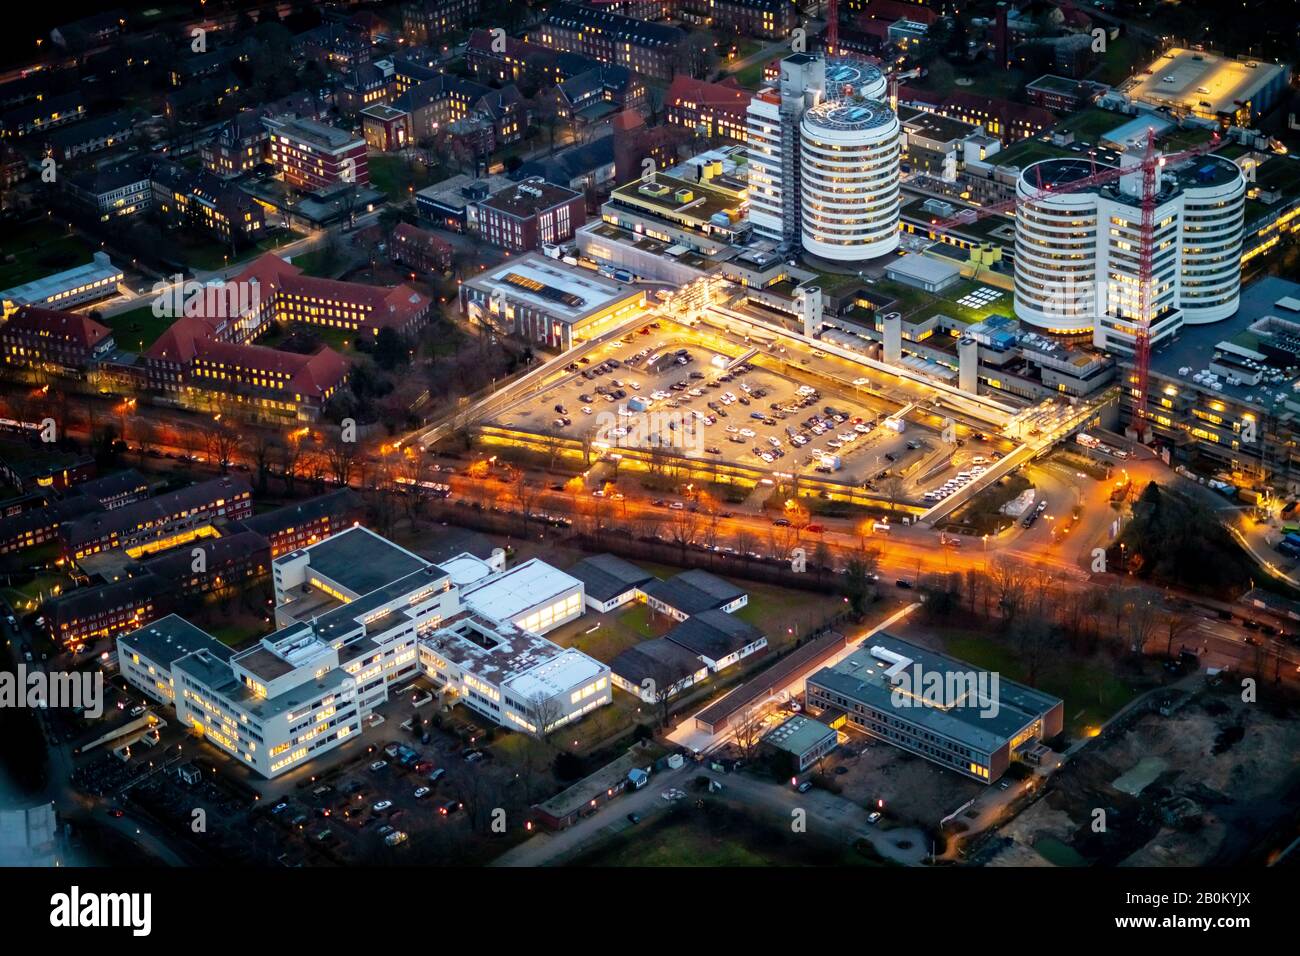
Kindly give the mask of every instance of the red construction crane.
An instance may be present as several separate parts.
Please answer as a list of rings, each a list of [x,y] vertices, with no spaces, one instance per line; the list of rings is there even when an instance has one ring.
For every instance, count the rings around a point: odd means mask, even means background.
[[[1140,204],[1139,255],[1139,298],[1135,337],[1135,366],[1136,378],[1132,392],[1135,410],[1134,425],[1140,441],[1145,438],[1147,413],[1146,402],[1150,363],[1149,316],[1154,254],[1155,211],[1158,199],[1157,188],[1159,167],[1176,164],[1211,151],[1219,145],[1221,137],[1216,133],[1207,142],[1175,154],[1161,155],[1155,147],[1155,132],[1153,127],[1147,131],[1144,153],[1139,163],[1126,167],[1111,168],[1056,186],[1039,182],[1039,188],[1027,197],[1018,197],[985,206],[964,209],[950,218],[931,222],[931,232],[938,234],[995,214],[1011,212],[1023,203],[1029,203],[1059,194],[1083,190],[1140,172],[1142,177]]]
[[[838,11],[838,0],[827,0],[827,24],[825,32],[825,51],[828,56],[838,54],[838,28],[839,24]]]

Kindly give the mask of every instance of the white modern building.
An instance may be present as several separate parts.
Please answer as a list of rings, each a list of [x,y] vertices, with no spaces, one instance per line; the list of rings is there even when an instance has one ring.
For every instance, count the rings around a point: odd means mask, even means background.
[[[362,720],[387,699],[389,686],[409,680],[422,670],[466,705],[502,725],[532,733],[547,732],[611,701],[608,667],[577,650],[562,648],[538,634],[581,616],[584,603],[582,582],[535,560],[506,571],[500,552],[485,560],[465,553],[436,565],[364,528],[354,527],[273,561],[277,631],[237,654],[174,615],[119,638],[119,655],[125,679],[156,700],[173,705],[181,722],[267,778],[286,772],[362,730]]]
[[[801,245],[808,253],[836,261],[856,261],[888,254],[897,247],[900,199],[901,125],[886,104],[887,80],[874,65],[849,59],[824,60],[821,55],[795,54],[782,59],[779,84],[756,93],[748,109],[749,189],[749,219],[755,235],[782,245]]]
[[[1056,334],[1091,335],[1097,347],[1131,354],[1139,326],[1145,325],[1152,345],[1173,336],[1185,324],[1214,323],[1235,313],[1239,304],[1245,180],[1235,163],[1213,155],[1193,159],[1175,170],[1162,167],[1158,174],[1150,292],[1142,315],[1140,277],[1142,173],[1140,147],[1134,144],[1121,160],[1135,171],[1101,185],[1071,191],[1068,185],[1093,174],[1094,166],[1084,159],[1048,159],[1026,167],[1017,184],[1022,201],[1016,218],[1015,312],[1023,321]],[[1046,197],[1040,194],[1050,188],[1062,190]]]
[[[881,102],[855,96],[827,100],[804,113],[801,122],[801,223],[803,248],[811,254],[835,261],[855,261],[880,257],[893,252],[899,245],[900,175],[900,124],[894,112]]]
[[[804,111],[818,102],[824,96],[826,76],[825,62],[820,55],[797,53],[781,59],[779,85],[762,89],[753,97],[747,110],[749,219],[755,236],[778,243],[796,245],[799,235],[799,122]]]
[[[312,756],[334,748],[361,729],[355,677],[338,668],[338,650],[311,640],[276,639],[275,634],[236,656],[228,647],[177,616],[171,615],[119,638],[118,647],[121,672],[129,682],[156,701],[174,706],[179,722],[268,779],[284,772]]]
[[[85,303],[113,295],[123,278],[123,272],[113,264],[106,253],[96,252],[89,263],[18,286],[0,292],[0,303],[3,307],[3,316],[7,317],[23,305],[66,310]]]

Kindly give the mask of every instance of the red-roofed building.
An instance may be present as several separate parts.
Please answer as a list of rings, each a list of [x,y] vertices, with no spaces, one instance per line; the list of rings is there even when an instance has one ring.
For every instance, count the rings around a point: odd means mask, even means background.
[[[393,260],[417,272],[427,272],[444,273],[450,270],[452,265],[453,251],[451,244],[436,234],[407,223],[401,223],[394,229],[389,249]]]
[[[97,361],[112,352],[114,344],[111,330],[82,314],[22,305],[0,328],[0,350],[6,367],[33,369],[67,375],[80,374]]]
[[[416,333],[428,314],[431,301],[408,286],[380,287],[303,275],[299,269],[275,254],[269,252],[256,259],[226,286],[255,288],[257,294],[244,297],[257,303],[257,322],[245,324],[259,334],[267,319],[288,323],[298,322],[376,336],[386,326],[403,335]]]
[[[377,336],[384,327],[406,336],[416,332],[428,316],[431,300],[405,285],[385,288],[303,275],[298,268],[269,252],[253,261],[214,295],[200,296],[186,302],[184,312],[144,355],[146,387],[185,407],[234,412],[258,419],[315,421],[326,403],[347,380],[349,365],[341,355],[325,346],[310,356],[247,343],[266,329],[271,321],[322,326],[352,334]]]
[[[1056,118],[1050,111],[1044,108],[960,90],[944,94],[904,86],[899,88],[899,102],[911,105],[969,123],[982,125],[987,133],[998,138],[1006,145],[1028,137],[1040,135],[1056,126]]]
[[[747,142],[746,113],[753,94],[738,87],[730,77],[723,82],[713,83],[697,80],[685,74],[678,74],[674,79],[667,92],[664,103],[668,122],[709,138],[718,137],[739,143]]]

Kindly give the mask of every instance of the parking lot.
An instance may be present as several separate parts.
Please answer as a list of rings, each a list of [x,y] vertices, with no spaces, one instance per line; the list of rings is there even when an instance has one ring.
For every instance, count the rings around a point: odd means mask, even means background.
[[[741,352],[723,353],[680,326],[654,323],[569,366],[569,375],[500,415],[494,424],[528,432],[591,441],[596,448],[660,448],[698,460],[753,469],[827,478],[870,488],[891,475],[909,475],[941,445],[935,430],[914,420],[902,421],[892,417],[899,408],[869,394],[870,380],[862,377],[858,394],[826,396],[813,385],[747,361]]]

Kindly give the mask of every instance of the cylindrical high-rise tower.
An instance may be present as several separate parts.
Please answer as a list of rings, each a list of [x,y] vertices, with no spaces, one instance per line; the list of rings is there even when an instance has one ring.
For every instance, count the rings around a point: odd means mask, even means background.
[[[894,112],[880,102],[853,97],[828,100],[804,112],[800,128],[801,158],[801,218],[803,247],[810,254],[834,261],[855,261],[883,256],[897,249],[900,200],[900,124]]]

